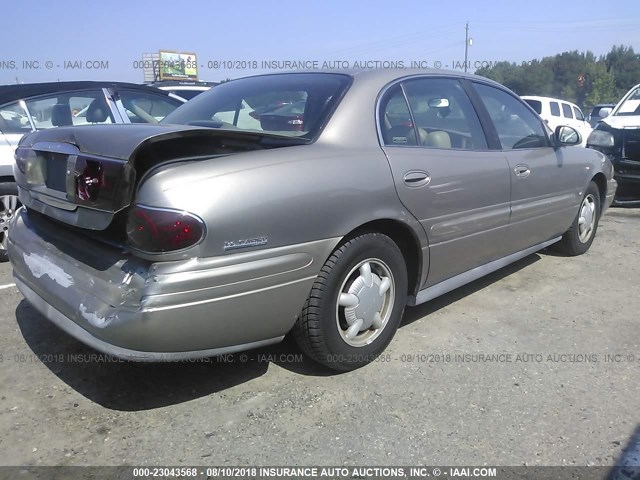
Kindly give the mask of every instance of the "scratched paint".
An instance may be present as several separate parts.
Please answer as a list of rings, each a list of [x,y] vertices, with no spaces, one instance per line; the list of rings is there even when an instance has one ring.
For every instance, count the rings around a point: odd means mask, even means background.
[[[50,260],[43,256],[33,253],[23,253],[24,262],[27,266],[34,277],[39,278],[47,276],[60,286],[66,288],[74,284],[73,279],[70,275],[63,270],[60,266],[56,265]]]
[[[99,316],[94,312],[89,312],[83,303],[79,307],[79,311],[82,317],[88,322],[92,325],[96,327],[104,327],[108,323],[108,319]]]

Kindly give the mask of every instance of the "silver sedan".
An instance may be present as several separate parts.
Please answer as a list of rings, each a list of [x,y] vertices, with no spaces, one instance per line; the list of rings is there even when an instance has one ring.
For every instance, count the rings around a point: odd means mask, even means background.
[[[386,348],[398,328],[405,306],[423,303],[550,245],[570,256],[586,253],[594,239],[600,217],[612,201],[616,189],[611,163],[600,152],[576,147],[583,140],[572,127],[560,126],[551,135],[535,112],[511,91],[487,79],[453,72],[380,70],[355,73],[323,72],[274,74],[233,80],[205,92],[167,116],[160,125],[99,125],[40,131],[25,136],[16,152],[16,176],[22,208],[13,220],[8,247],[16,283],[28,301],[52,322],[95,349],[127,359],[166,361],[222,354],[278,342],[290,332],[309,357],[336,370],[350,370],[370,362]]]

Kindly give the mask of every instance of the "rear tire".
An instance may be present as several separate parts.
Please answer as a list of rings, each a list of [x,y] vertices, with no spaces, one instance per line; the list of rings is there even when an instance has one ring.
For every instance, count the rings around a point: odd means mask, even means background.
[[[571,226],[563,236],[562,239],[558,244],[558,250],[562,253],[568,256],[576,256],[586,253],[589,249],[594,239],[596,234],[601,210],[600,205],[600,194],[597,185],[592,181],[586,190],[578,212]]]
[[[0,184],[0,262],[4,262],[8,260],[7,248],[8,242],[9,225],[15,214],[15,212],[21,205],[18,199],[18,190],[15,182],[4,182]]]
[[[345,371],[356,369],[374,360],[383,352],[393,337],[398,327],[406,304],[407,294],[407,272],[403,256],[397,245],[388,236],[378,233],[367,233],[348,240],[334,251],[321,270],[293,330],[293,336],[303,352],[313,360],[334,370]]]

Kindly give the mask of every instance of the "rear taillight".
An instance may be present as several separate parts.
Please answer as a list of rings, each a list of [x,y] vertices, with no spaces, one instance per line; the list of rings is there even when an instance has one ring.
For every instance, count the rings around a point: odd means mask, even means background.
[[[104,170],[102,164],[98,161],[86,160],[85,166],[82,172],[75,178],[77,196],[82,200],[91,202],[95,202],[101,189],[107,186],[104,174]]]
[[[127,230],[128,242],[132,247],[145,252],[158,253],[173,252],[191,247],[199,243],[205,237],[205,229],[204,222],[198,217],[188,212],[136,205],[129,212],[127,223]]]

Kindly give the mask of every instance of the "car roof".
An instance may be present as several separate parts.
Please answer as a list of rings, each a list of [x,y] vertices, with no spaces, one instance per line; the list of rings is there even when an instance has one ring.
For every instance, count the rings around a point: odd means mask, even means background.
[[[488,78],[477,75],[456,70],[440,69],[381,68],[365,70],[361,69],[323,69],[280,71],[251,75],[230,80],[232,82],[246,78],[252,78],[265,76],[291,74],[340,74],[350,76],[360,82],[373,84],[388,83],[414,76],[436,76],[465,78],[490,84],[508,90],[505,86]]]
[[[27,98],[59,92],[105,88],[111,87],[150,92],[151,93],[160,93],[168,96],[168,92],[150,86],[124,82],[81,81],[70,81],[68,82],[53,82],[22,84],[8,85],[0,86],[0,105]]]

